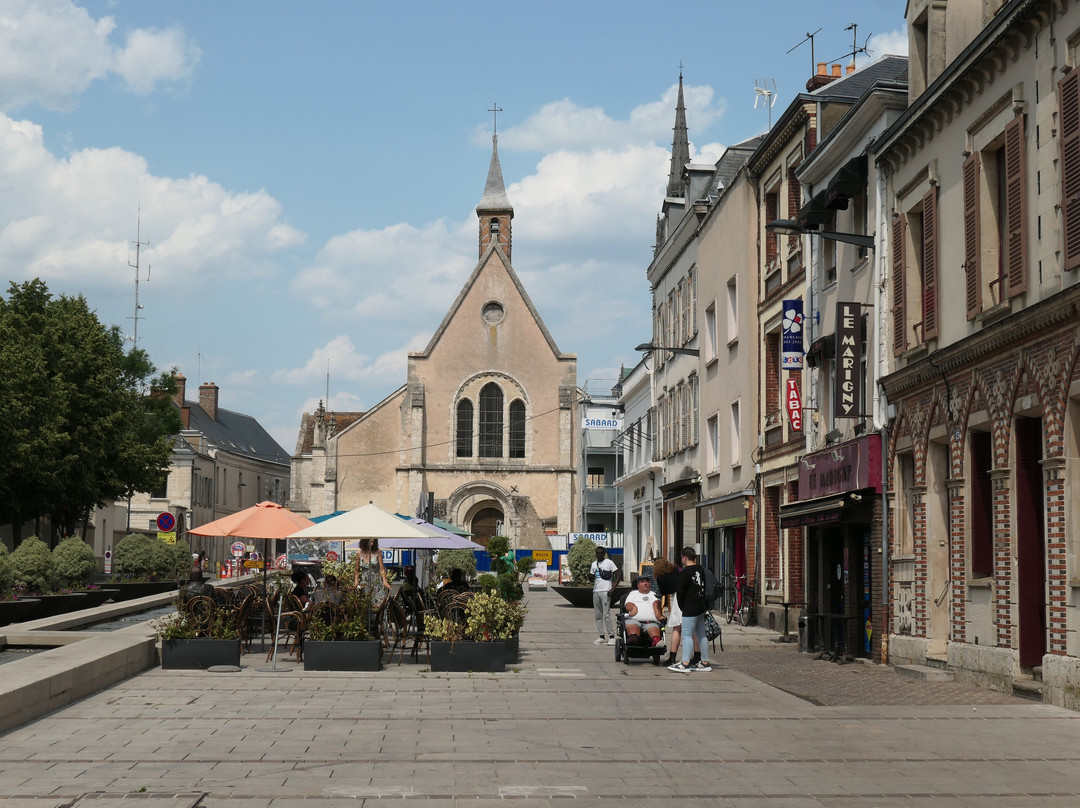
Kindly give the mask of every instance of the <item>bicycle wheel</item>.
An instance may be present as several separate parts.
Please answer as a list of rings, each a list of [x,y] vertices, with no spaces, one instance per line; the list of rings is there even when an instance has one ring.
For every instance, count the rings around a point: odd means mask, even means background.
[[[732,596],[729,601],[726,615],[727,623],[730,624],[733,622],[736,612],[736,598]]]
[[[742,627],[753,625],[756,621],[756,605],[755,598],[748,596],[744,596],[744,602],[739,611],[739,622]]]

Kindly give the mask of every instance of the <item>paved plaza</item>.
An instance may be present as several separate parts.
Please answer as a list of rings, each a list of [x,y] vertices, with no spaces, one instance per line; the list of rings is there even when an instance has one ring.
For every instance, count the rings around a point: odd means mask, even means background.
[[[262,655],[248,655],[239,674],[151,670],[0,736],[0,805],[4,808],[179,808],[183,806],[266,808],[416,804],[430,806],[514,804],[532,806],[737,806],[741,808],[904,806],[1080,806],[1080,714],[954,683],[920,683],[873,664],[837,665],[802,654],[764,629],[725,626],[725,651],[711,673],[678,674],[644,660],[623,665],[608,646],[593,646],[592,610],[571,608],[553,592],[528,593],[530,613],[522,639],[523,662],[505,674],[432,674],[424,663],[393,664],[379,673],[306,673],[294,663],[280,661],[278,672],[266,672]]]

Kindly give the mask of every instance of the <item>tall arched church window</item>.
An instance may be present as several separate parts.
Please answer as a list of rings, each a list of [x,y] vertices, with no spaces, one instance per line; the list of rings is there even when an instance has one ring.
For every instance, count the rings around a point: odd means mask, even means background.
[[[501,458],[503,454],[503,393],[500,387],[493,382],[489,382],[481,390],[479,396],[479,458]]]
[[[524,458],[526,434],[525,425],[525,416],[526,410],[524,402],[516,398],[509,406],[509,458]]]
[[[468,399],[462,399],[457,406],[456,451],[456,457],[473,457],[473,417],[474,409],[472,401]]]

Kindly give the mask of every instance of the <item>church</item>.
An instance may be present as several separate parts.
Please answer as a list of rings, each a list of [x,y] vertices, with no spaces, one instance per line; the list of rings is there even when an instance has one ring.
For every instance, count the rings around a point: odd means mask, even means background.
[[[494,535],[507,535],[516,549],[550,549],[548,536],[574,531],[577,388],[576,354],[561,353],[511,265],[513,208],[505,191],[495,134],[484,194],[477,206],[479,261],[424,350],[408,354],[407,380],[401,387],[363,413],[328,413],[321,407],[313,414],[305,414],[292,464],[291,509],[308,517],[352,509],[371,502],[400,514],[416,514],[422,498],[434,497],[433,515],[470,530],[481,544]]]

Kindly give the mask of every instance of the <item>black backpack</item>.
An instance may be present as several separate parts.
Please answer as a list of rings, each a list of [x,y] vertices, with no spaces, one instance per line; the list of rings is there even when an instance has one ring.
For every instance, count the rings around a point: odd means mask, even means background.
[[[703,567],[704,581],[704,598],[706,603],[710,603],[719,597],[720,593],[720,586],[719,582],[713,573],[707,568]]]

